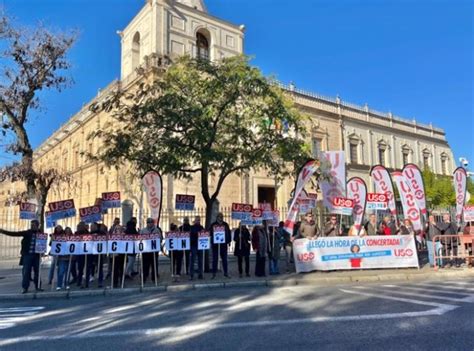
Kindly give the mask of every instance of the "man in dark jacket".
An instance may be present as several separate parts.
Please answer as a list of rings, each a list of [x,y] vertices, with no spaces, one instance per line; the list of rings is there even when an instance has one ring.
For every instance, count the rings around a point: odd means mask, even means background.
[[[204,250],[198,250],[199,233],[204,230],[203,226],[200,223],[200,216],[195,216],[194,222],[190,229],[190,247],[189,268],[190,280],[194,280],[194,265],[196,257],[198,262],[198,279],[203,279],[203,256]]]
[[[21,246],[21,254],[20,265],[23,265],[22,276],[22,293],[24,294],[28,292],[31,274],[31,270],[33,269],[34,275],[33,279],[36,291],[42,291],[39,286],[39,277],[40,253],[35,253],[36,239],[36,235],[41,233],[38,220],[31,220],[30,229],[25,231],[13,232],[0,229],[0,233],[14,237],[22,237]]]
[[[216,277],[219,255],[219,253],[222,261],[222,265],[225,277],[230,278],[228,274],[227,253],[228,246],[232,241],[230,228],[228,223],[224,222],[222,213],[218,213],[216,222],[212,223],[210,228],[210,232],[212,247],[212,273],[213,271],[212,279]],[[215,242],[217,235],[222,236],[223,232],[223,243]]]
[[[234,232],[234,239],[233,239],[235,243],[234,254],[238,259],[238,263],[239,277],[242,278],[243,274],[243,269],[242,264],[245,259],[245,272],[247,277],[250,277],[250,253],[251,237],[249,231],[245,225],[240,225]]]
[[[190,250],[183,250],[181,254],[183,255],[185,264],[185,269],[186,275],[189,275],[190,257]],[[181,232],[185,232],[189,233],[191,228],[189,217],[185,216],[183,219],[183,224],[179,227],[179,231]]]

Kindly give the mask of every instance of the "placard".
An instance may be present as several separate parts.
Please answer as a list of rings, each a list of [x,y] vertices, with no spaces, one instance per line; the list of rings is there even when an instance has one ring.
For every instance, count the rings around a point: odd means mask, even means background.
[[[354,205],[354,201],[351,199],[349,199],[341,197],[335,197],[333,200],[332,205],[330,209],[330,214],[348,215],[348,216],[352,215],[352,213]]]
[[[243,220],[251,218],[253,209],[253,206],[249,204],[233,203],[232,202],[231,217],[232,219],[237,220]]]
[[[368,193],[367,200],[367,204],[366,209],[369,210],[387,210],[388,208],[388,199],[387,195],[380,193]]]
[[[73,198],[68,200],[65,200],[49,203],[48,206],[50,210],[49,213],[51,220],[56,221],[60,219],[71,218],[76,216],[76,211]]]
[[[194,211],[195,201],[195,196],[193,195],[189,195],[177,194],[175,198],[175,209],[178,210]]]
[[[47,252],[48,234],[42,233],[36,233],[35,238],[35,246],[34,250],[36,254],[43,254]]]
[[[101,221],[102,217],[101,209],[100,206],[95,205],[89,207],[81,208],[79,209],[80,219],[82,221],[86,223],[92,223]]]
[[[166,235],[166,247],[168,251],[178,251],[189,250],[190,248],[190,233],[188,232],[167,232]]]
[[[121,196],[119,191],[114,191],[116,192],[106,192],[102,193],[102,194],[101,201],[102,199],[101,205],[102,209],[119,208],[121,207]]]
[[[474,206],[470,205],[472,206],[464,206],[463,213],[464,218],[464,222],[473,222],[474,220]]]
[[[225,226],[221,226],[215,225],[213,228],[213,243],[216,244],[225,244],[226,240],[225,236]]]
[[[210,232],[208,231],[202,231],[198,233],[198,250],[206,250],[210,249],[211,244],[210,239]]]
[[[32,220],[37,219],[36,212],[36,205],[32,203],[26,203],[22,202],[19,204],[20,210],[20,219],[28,220]]]

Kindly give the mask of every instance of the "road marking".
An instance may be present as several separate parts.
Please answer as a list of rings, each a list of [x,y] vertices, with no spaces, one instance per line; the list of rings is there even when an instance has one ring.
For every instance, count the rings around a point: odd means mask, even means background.
[[[383,287],[391,288],[396,287],[399,289],[410,290],[419,291],[423,291],[428,292],[433,294],[438,293],[451,295],[468,296],[472,296],[471,292],[466,292],[464,293],[456,291],[449,291],[437,289],[430,289],[426,287],[425,288],[421,287],[401,286],[387,285],[383,285]],[[434,295],[424,295],[430,297]],[[399,292],[397,291],[399,290],[395,291],[393,292]]]
[[[29,319],[29,317],[35,315],[45,308],[43,307],[15,307],[11,308],[0,308],[0,330],[15,327],[19,323]]]
[[[459,307],[453,305],[387,296],[383,296],[357,291],[338,289],[341,291],[350,294],[361,295],[371,297],[391,300],[434,307],[433,309],[415,312],[402,312],[379,314],[340,316],[325,316],[284,320],[272,320],[220,323],[218,322],[203,322],[176,327],[177,326],[159,328],[115,331],[101,332],[88,331],[74,334],[70,333],[63,335],[47,335],[25,336],[13,338],[0,338],[0,346],[5,346],[18,343],[42,341],[101,338],[110,337],[143,336],[159,336],[186,335],[186,333],[205,332],[222,329],[243,328],[277,326],[281,326],[308,323],[318,323],[339,322],[362,321],[411,318],[435,316],[440,316]]]
[[[429,299],[442,300],[456,302],[466,302],[468,298],[469,299],[473,297],[474,295],[465,294],[461,294],[465,297],[461,298],[457,298],[449,297],[434,295],[422,295],[415,293],[417,292],[409,291],[404,291],[400,289],[401,290],[394,291],[390,291],[391,293],[401,295],[408,296],[412,296],[416,298],[425,299]],[[386,292],[387,292],[387,290],[382,288],[372,287],[371,288],[371,289],[375,289],[379,291]],[[424,289],[418,289],[414,288],[411,290],[426,290]],[[408,289],[410,288],[404,287],[402,288],[404,289]],[[435,293],[435,290],[430,292]]]
[[[434,288],[438,288],[451,290],[474,291],[474,288],[469,288],[458,286],[437,285],[433,285],[437,283],[421,283],[418,285],[425,286]]]

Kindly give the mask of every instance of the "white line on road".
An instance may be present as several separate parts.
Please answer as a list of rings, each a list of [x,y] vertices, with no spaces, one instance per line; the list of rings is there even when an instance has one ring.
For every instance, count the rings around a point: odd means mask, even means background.
[[[474,288],[457,286],[452,286],[437,284],[438,285],[433,285],[437,283],[420,283],[419,285],[428,287],[444,289],[453,290],[471,291],[474,291]]]
[[[0,338],[0,346],[5,346],[13,344],[26,342],[79,339],[85,339],[111,337],[138,336],[144,336],[185,335],[186,333],[201,332],[207,332],[220,329],[244,328],[293,325],[307,323],[318,323],[375,320],[412,318],[420,317],[437,316],[442,315],[459,307],[457,306],[432,302],[422,301],[371,294],[358,291],[354,291],[339,289],[346,293],[398,301],[435,307],[436,308],[425,311],[361,315],[343,316],[325,316],[285,320],[270,320],[222,323],[212,322],[205,322],[177,327],[168,327],[149,329],[129,330],[102,332],[95,332],[93,331],[74,334],[56,335],[46,335],[26,336],[14,338]]]

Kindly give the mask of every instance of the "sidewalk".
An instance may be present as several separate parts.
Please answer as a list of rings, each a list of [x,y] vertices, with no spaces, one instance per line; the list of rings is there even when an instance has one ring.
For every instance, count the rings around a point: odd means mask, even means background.
[[[223,277],[222,272],[218,272],[216,279],[211,279],[211,274],[205,274],[203,280],[196,280],[190,281],[188,276],[182,275],[179,282],[174,282],[171,277],[170,272],[169,260],[163,257],[160,261],[160,279],[157,286],[148,281],[142,290],[140,283],[140,276],[136,277],[132,280],[126,280],[124,289],[110,289],[110,279],[104,282],[105,288],[97,289],[97,281],[92,282],[89,289],[81,289],[75,285],[68,291],[55,291],[55,280],[52,285],[47,285],[47,278],[49,267],[42,267],[41,274],[44,292],[35,293],[33,284],[29,285],[31,293],[21,294],[21,270],[17,262],[0,262],[0,300],[34,299],[47,298],[74,298],[84,296],[103,296],[127,294],[136,294],[142,292],[167,292],[184,291],[198,289],[208,289],[270,287],[304,285],[325,286],[333,284],[370,283],[381,281],[388,282],[405,281],[457,279],[461,277],[467,277],[474,278],[474,269],[462,268],[453,268],[436,271],[422,260],[422,268],[346,271],[316,272],[301,274],[293,272],[288,274],[270,275],[260,278],[254,276],[255,260],[251,257],[250,268],[251,277],[240,279],[237,270],[237,263],[235,257],[229,255],[229,267],[230,279]],[[285,262],[280,260],[280,270],[285,269]]]

